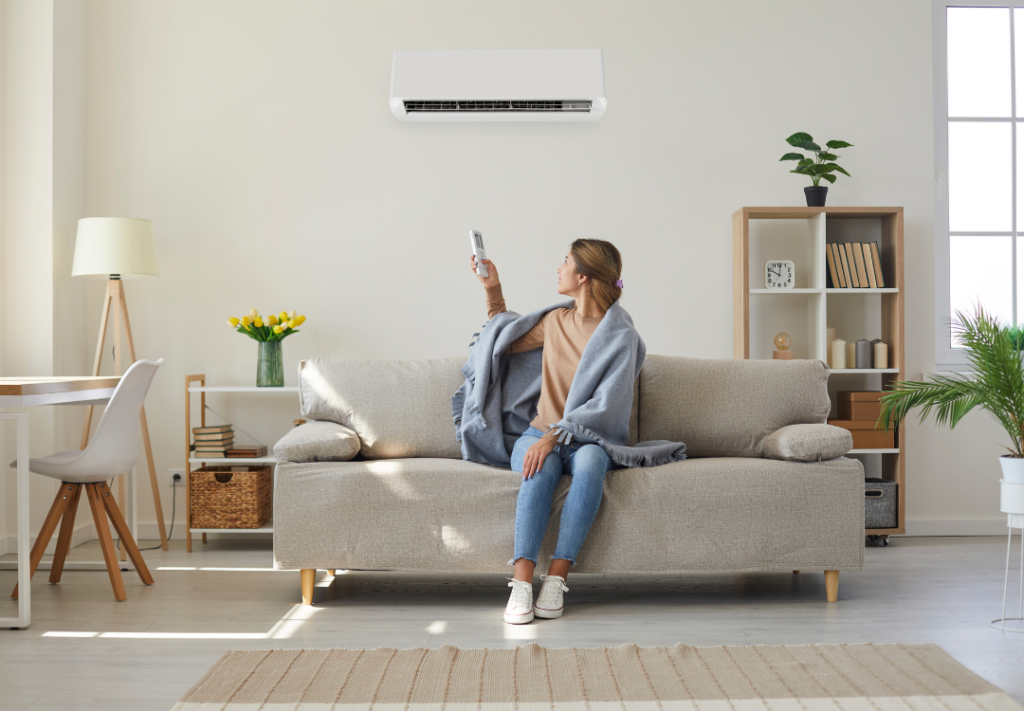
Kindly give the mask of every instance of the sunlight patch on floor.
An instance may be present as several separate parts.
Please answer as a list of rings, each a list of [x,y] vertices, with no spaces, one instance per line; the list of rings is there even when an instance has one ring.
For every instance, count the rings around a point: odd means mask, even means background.
[[[83,631],[50,631],[42,633],[41,637],[70,638],[160,639],[199,639],[222,640],[236,639],[241,640],[288,639],[308,620],[324,609],[296,604],[267,633],[243,633],[229,632],[225,633],[207,632],[107,632]]]

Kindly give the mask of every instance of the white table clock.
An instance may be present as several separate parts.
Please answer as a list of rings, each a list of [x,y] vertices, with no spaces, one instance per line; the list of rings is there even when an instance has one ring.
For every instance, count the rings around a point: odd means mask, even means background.
[[[769,260],[765,266],[765,286],[769,289],[790,289],[794,288],[794,262],[786,260]]]

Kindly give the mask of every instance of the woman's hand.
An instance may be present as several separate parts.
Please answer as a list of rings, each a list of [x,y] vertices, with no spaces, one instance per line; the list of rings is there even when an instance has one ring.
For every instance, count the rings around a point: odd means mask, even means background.
[[[526,479],[532,478],[536,473],[540,471],[547,456],[553,451],[555,444],[553,440],[545,438],[541,438],[529,448],[524,456],[523,469],[523,478]]]
[[[475,255],[471,255],[471,268],[479,281],[486,287],[491,287],[500,285],[497,269],[491,260],[482,260],[482,263],[488,268],[489,277],[482,277],[476,273],[477,264]]]

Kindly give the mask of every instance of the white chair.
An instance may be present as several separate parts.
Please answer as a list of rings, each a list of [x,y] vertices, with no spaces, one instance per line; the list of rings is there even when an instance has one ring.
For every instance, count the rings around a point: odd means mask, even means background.
[[[134,363],[122,377],[109,402],[92,439],[84,450],[61,451],[44,458],[28,460],[30,471],[62,481],[60,488],[30,554],[30,578],[35,572],[59,521],[61,525],[49,579],[50,584],[59,582],[71,540],[78,503],[83,486],[87,495],[116,600],[123,602],[127,597],[107,519],[108,514],[120,539],[144,584],[149,585],[155,582],[146,565],[107,483],[114,476],[132,470],[138,459],[139,415],[146,395],[156,371],[166,362],[162,358],[156,362],[141,360]],[[18,589],[16,585],[11,597],[18,598]]]

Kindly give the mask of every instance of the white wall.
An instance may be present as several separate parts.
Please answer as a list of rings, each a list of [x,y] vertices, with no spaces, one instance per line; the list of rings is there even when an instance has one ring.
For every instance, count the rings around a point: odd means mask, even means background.
[[[85,0],[5,0],[0,6],[3,16],[2,149],[2,285],[0,302],[5,318],[0,343],[3,375],[47,375],[87,372],[84,285],[71,280],[70,271],[77,220],[85,214]],[[81,408],[34,408],[30,410],[32,452],[37,457],[59,449],[76,448],[82,425]],[[3,439],[4,495],[0,519],[0,548],[13,549],[15,542],[15,477],[5,464],[14,457],[14,426],[4,425]],[[31,531],[38,531],[58,483],[39,477],[32,477]],[[89,527],[91,515],[83,510],[76,521],[76,530]]]
[[[460,355],[486,316],[481,289],[467,269],[466,230],[482,229],[513,309],[531,310],[556,300],[554,271],[571,240],[582,235],[611,239],[624,253],[625,305],[653,354],[731,357],[731,213],[742,205],[801,205],[804,182],[779,163],[787,135],[798,130],[853,142],[842,162],[854,177],[840,179],[829,195],[829,205],[903,205],[906,211],[907,367],[912,377],[933,367],[933,194],[931,20],[928,0],[842,2],[814,0],[687,2],[373,2],[229,0],[92,0],[87,4],[85,126],[86,214],[147,217],[156,225],[162,277],[126,284],[139,356],[169,359],[153,385],[148,408],[160,474],[184,462],[182,378],[204,372],[213,383],[248,384],[254,380],[256,345],[229,330],[224,319],[249,310],[298,309],[310,318],[302,333],[285,341],[286,381],[294,384],[296,363],[303,357],[433,358]],[[609,110],[598,124],[401,124],[387,108],[391,53],[397,48],[516,48],[593,47],[604,49]],[[912,529],[949,531],[998,525],[998,430],[978,414],[953,435],[927,427],[908,427],[908,513]],[[296,408],[290,397],[260,395],[260,399],[211,399],[211,405],[268,444],[289,427]],[[103,285],[89,283],[86,334],[95,333]],[[151,520],[145,481],[139,494],[143,520]]]

